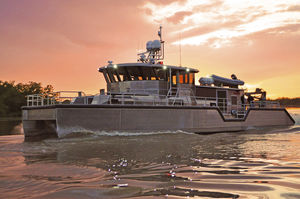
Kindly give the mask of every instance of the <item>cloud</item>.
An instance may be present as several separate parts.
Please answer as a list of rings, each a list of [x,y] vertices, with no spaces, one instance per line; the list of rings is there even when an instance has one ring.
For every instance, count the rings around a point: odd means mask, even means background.
[[[231,44],[234,39],[241,38],[247,35],[263,31],[267,31],[275,28],[279,29],[291,25],[300,24],[300,0],[287,0],[283,2],[263,0],[254,0],[250,1],[246,0],[202,1],[188,0],[184,3],[179,5],[179,1],[164,5],[157,5],[153,3],[149,3],[144,6],[151,11],[150,19],[157,22],[171,23],[174,34],[184,33],[181,42],[182,45],[205,45],[217,48]],[[173,44],[179,44],[179,41],[174,41]]]
[[[181,21],[187,16],[192,15],[192,12],[190,11],[181,11],[183,12],[178,12],[176,13],[172,16],[167,18],[167,21],[172,23],[177,24]]]
[[[218,30],[197,36],[184,39],[181,42],[182,45],[202,45],[210,42],[208,41],[213,41],[212,46],[220,47],[220,45],[224,44],[229,43],[231,39],[235,38],[240,37],[254,33],[275,28],[283,28],[287,25],[300,24],[300,13],[290,13],[287,12],[283,13],[278,13],[272,14],[258,18],[252,22],[238,25],[233,28],[220,29]],[[179,40],[173,43],[178,45]]]
[[[155,2],[147,2],[144,6],[145,9],[149,9],[151,10],[151,14],[149,18],[147,18],[151,21],[157,21],[155,22],[160,23],[162,22],[166,19],[175,15],[176,15],[176,13],[184,12],[188,12],[193,11],[196,7],[201,5],[205,5],[209,4],[209,0],[197,1],[185,0],[187,1],[171,1],[171,3],[165,5],[157,4],[153,3]]]
[[[300,11],[300,5],[292,5],[294,6],[290,6],[287,10],[288,11]]]

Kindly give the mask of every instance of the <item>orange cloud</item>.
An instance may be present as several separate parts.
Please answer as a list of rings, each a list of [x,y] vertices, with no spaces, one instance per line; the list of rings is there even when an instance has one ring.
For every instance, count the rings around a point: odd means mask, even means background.
[[[296,24],[300,24],[300,12],[298,12],[300,1],[288,0],[283,3],[276,1],[272,2],[264,0],[250,1],[243,0],[239,1],[197,1],[189,0],[180,6],[178,2],[176,2],[163,6],[150,3],[145,6],[153,11],[150,17],[155,21],[162,21],[166,18],[168,23],[169,22],[175,23],[169,20],[171,18],[180,19],[175,22],[179,23],[177,27],[181,32],[189,32],[196,29],[203,28],[211,29],[212,24],[216,24],[213,30],[200,34],[192,36],[187,34],[185,36],[181,41],[181,45],[206,45],[218,48],[231,42],[233,38],[242,37],[250,34],[275,28],[283,28],[288,25]],[[173,43],[175,44],[179,44],[179,40]],[[165,12],[165,16],[161,14]]]
[[[192,15],[192,12],[188,11],[180,11],[182,12],[178,12],[171,16],[167,18],[167,21],[172,23],[177,24],[181,22],[186,16]]]

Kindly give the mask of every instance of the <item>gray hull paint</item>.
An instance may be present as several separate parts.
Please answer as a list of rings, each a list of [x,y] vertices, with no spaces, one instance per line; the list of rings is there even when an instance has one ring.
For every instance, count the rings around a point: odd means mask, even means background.
[[[244,119],[225,119],[218,108],[214,107],[158,107],[132,106],[128,107],[124,106],[84,105],[86,106],[66,105],[57,105],[53,106],[39,108],[23,107],[23,123],[25,136],[25,140],[36,137],[63,137],[70,133],[96,131],[142,132],[159,131],[173,131],[180,130],[189,132],[206,133],[212,132],[239,131],[245,130],[251,127],[276,126],[288,126],[294,124],[294,120],[285,109],[281,108],[273,109],[249,109]]]

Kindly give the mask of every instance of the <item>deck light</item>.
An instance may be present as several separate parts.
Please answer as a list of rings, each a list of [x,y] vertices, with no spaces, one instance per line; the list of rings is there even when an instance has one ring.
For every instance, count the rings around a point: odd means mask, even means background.
[[[117,65],[115,64],[114,63],[113,68],[117,69]]]
[[[188,72],[191,70],[188,68],[185,70]]]
[[[165,71],[167,68],[167,66],[164,65],[163,68]]]

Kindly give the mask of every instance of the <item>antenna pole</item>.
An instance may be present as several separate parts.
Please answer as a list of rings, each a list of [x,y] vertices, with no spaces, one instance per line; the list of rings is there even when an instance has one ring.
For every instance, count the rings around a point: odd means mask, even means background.
[[[181,61],[181,33],[180,31],[179,36],[180,37],[179,40],[180,40],[179,47],[179,52],[180,56],[179,54],[180,58],[179,56],[180,59],[179,62],[180,60],[179,66],[181,67],[182,66]]]
[[[160,41],[162,42],[162,26],[161,24],[158,32],[158,36],[160,37]]]
[[[158,35],[160,38],[160,42],[162,46],[160,58],[162,61],[164,58],[164,41],[162,39],[162,25],[160,25],[158,33]]]

